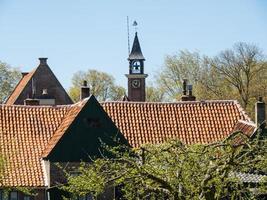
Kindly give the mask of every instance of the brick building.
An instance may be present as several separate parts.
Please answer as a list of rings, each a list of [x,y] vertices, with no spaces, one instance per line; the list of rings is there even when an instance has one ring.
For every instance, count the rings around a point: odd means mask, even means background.
[[[61,181],[54,164],[61,163],[71,166],[76,164],[82,160],[88,161],[88,157],[99,157],[101,149],[101,141],[111,146],[123,143],[137,148],[146,143],[158,144],[171,139],[178,139],[187,144],[199,143],[204,144],[220,141],[227,137],[235,130],[241,130],[249,136],[253,134],[257,125],[248,117],[237,101],[233,100],[196,101],[189,86],[189,94],[185,81],[182,100],[173,103],[145,102],[145,87],[144,60],[136,33],[132,50],[129,56],[128,95],[127,101],[98,102],[93,95],[89,96],[89,90],[85,83],[81,90],[82,97],[88,97],[73,105],[71,100],[48,66],[44,58],[40,58],[40,65],[32,72],[25,74],[5,104],[0,105],[0,153],[6,160],[3,172],[3,178],[0,183],[0,187],[25,187],[34,189],[37,195],[33,197],[28,196],[14,190],[9,195],[9,200],[60,200],[59,193],[56,186]],[[264,106],[263,102],[257,102],[257,123],[261,123],[264,119]],[[48,105],[42,101],[43,89],[47,89],[50,100],[54,98],[55,105]],[[0,191],[0,200],[4,200],[2,195]]]
[[[73,102],[64,89],[50,68],[47,63],[47,58],[39,58],[40,62],[38,66],[34,70],[30,72],[26,72],[22,73],[22,77],[21,79],[11,94],[8,98],[5,103],[8,105],[22,105],[27,103],[26,99],[34,99],[38,101],[42,105],[63,105],[72,104]]]

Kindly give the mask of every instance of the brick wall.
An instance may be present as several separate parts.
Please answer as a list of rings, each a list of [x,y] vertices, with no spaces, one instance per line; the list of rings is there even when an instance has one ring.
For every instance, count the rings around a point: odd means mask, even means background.
[[[36,97],[41,96],[43,89],[47,89],[49,95],[54,96],[56,105],[61,105],[70,104],[74,103],[72,101],[64,89],[51,70],[48,65],[39,65],[35,72],[33,76],[34,84],[36,88]],[[32,93],[32,81],[30,80],[27,84],[22,92],[17,99],[14,104],[24,105],[24,100],[28,98],[29,94],[31,95]]]

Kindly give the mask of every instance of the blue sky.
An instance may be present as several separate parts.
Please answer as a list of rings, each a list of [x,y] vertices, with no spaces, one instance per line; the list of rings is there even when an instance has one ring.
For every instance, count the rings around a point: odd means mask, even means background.
[[[135,19],[138,23],[138,33],[143,53],[146,59],[145,66],[145,72],[149,74],[148,82],[153,81],[153,76],[162,66],[166,55],[174,54],[180,50],[185,49],[192,51],[197,50],[201,53],[209,55],[216,55],[219,51],[230,47],[235,43],[240,41],[256,44],[267,53],[267,0],[261,0],[129,0],[94,0],[77,0],[73,1],[61,0],[0,0],[0,60],[8,63],[14,67],[18,67],[23,71],[29,71],[38,65],[38,57],[48,57],[49,65],[65,88],[70,88],[72,75],[79,70],[96,69],[113,75],[118,83],[126,88],[127,81],[125,75],[128,71],[128,65],[127,58],[128,54],[126,16],[130,17],[130,25]],[[134,33],[134,28],[130,26],[130,40],[132,44]]]

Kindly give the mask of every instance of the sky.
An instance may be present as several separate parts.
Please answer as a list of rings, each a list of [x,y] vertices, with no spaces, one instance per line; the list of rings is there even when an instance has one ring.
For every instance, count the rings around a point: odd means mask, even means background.
[[[213,56],[224,50],[233,46],[237,42],[244,42],[256,44],[267,54],[267,0],[111,0],[77,0],[73,1],[67,0],[0,0],[0,60],[23,71],[30,71],[38,65],[40,57],[48,57],[48,64],[64,87],[68,89],[71,85],[71,80],[74,73],[81,70],[86,71],[90,69],[94,69],[111,74],[115,79],[117,84],[126,87],[128,82],[125,76],[128,71],[127,15],[129,17],[130,27],[130,41],[132,45],[135,29],[132,24],[135,19],[138,24],[137,31],[143,54],[146,59],[145,64],[145,73],[149,74],[148,83],[152,83],[156,74],[163,66],[166,55],[175,55],[181,50],[198,51],[202,54]]]

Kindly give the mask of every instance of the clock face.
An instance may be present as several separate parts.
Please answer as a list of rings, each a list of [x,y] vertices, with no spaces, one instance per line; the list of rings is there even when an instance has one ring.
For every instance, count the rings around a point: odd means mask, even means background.
[[[132,81],[132,87],[135,88],[139,88],[141,84],[140,81],[141,80],[136,79]]]

